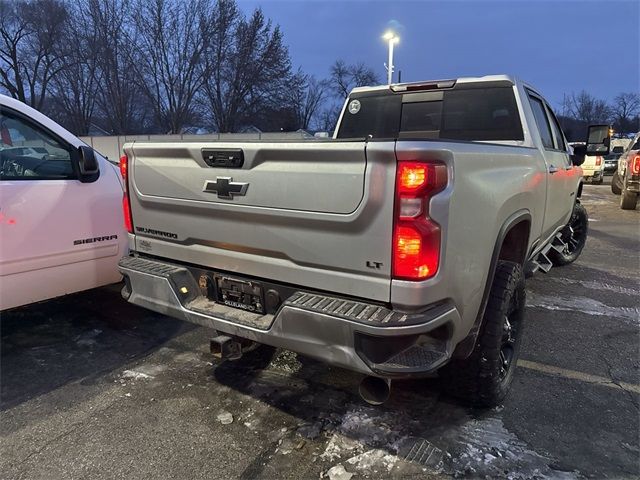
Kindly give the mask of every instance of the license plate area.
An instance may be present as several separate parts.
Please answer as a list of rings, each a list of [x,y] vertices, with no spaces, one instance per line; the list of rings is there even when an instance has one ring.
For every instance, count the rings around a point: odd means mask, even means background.
[[[216,276],[217,302],[232,307],[256,313],[265,314],[263,287],[259,282],[245,280],[227,276]]]

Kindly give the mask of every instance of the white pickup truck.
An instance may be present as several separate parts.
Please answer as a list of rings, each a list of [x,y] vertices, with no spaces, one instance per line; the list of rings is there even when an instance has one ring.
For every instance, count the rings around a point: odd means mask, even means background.
[[[366,375],[359,389],[369,403],[382,403],[389,393],[390,379],[422,376],[438,370],[450,392],[479,406],[495,405],[503,399],[512,380],[520,347],[525,305],[524,272],[570,263],[579,257],[587,237],[587,215],[580,203],[584,155],[605,155],[609,151],[608,126],[592,126],[587,144],[570,152],[557,120],[547,102],[530,86],[507,75],[356,88],[346,101],[334,138],[326,141],[126,143],[121,161],[128,191],[126,209],[131,255],[119,263],[125,279],[123,294],[130,302],[216,330],[211,349],[222,358],[236,359],[251,341],[286,348]]]
[[[121,277],[116,263],[127,251],[126,233],[121,214],[123,189],[118,168],[94,151],[75,136],[36,110],[10,97],[0,95],[0,310],[11,308],[120,281]]]

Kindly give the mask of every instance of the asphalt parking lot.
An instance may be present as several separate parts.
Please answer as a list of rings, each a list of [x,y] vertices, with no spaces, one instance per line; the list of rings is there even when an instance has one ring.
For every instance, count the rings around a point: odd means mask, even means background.
[[[208,351],[209,331],[131,306],[120,299],[117,286],[94,290],[2,314],[1,373],[0,476],[7,479],[60,478],[331,478],[335,479],[362,478],[637,478],[640,474],[640,314],[639,295],[640,211],[621,211],[608,185],[585,187],[583,202],[590,215],[590,236],[582,256],[575,264],[535,276],[527,281],[528,309],[523,354],[511,394],[502,406],[488,411],[471,410],[441,396],[437,379],[395,382],[390,401],[378,408],[365,405],[356,393],[359,376],[279,350],[271,360],[268,352],[257,351],[237,362],[215,366]]]

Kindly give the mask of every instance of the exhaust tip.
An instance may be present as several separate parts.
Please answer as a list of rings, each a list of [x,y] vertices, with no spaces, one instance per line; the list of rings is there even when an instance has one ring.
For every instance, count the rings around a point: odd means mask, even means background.
[[[380,377],[366,376],[361,382],[359,386],[359,394],[364,401],[372,405],[380,405],[386,402],[390,395],[390,379],[378,378]]]

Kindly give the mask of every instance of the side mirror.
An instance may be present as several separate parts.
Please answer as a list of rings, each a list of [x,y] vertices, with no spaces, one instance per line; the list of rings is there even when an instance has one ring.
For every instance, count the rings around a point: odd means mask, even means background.
[[[591,156],[601,156],[608,155],[610,150],[610,125],[590,125],[588,128],[588,132],[586,146],[586,155]]]
[[[89,183],[97,180],[99,173],[99,165],[93,149],[87,146],[83,145],[78,148],[79,155],[78,160],[79,180],[84,183]]]
[[[612,151],[613,154],[620,154],[624,153],[624,147],[620,146],[615,146]]]
[[[583,164],[585,160],[585,156],[587,151],[586,145],[574,145],[572,148],[574,152],[570,155],[571,163],[575,166],[579,166]]]

